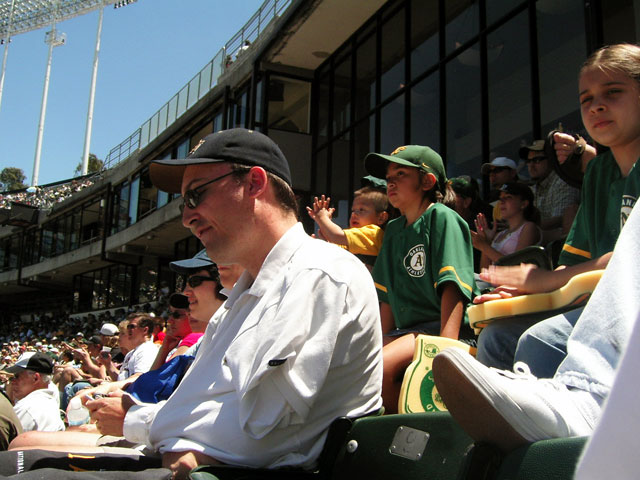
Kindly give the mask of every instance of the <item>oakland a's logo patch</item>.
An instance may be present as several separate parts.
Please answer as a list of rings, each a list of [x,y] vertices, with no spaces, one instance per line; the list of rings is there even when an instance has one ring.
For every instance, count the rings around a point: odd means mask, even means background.
[[[623,195],[622,199],[621,212],[621,223],[620,227],[623,227],[631,212],[636,202],[636,198],[629,195]]]
[[[406,269],[410,276],[415,277],[422,277],[425,272],[425,263],[426,257],[425,252],[424,245],[420,244],[415,246],[409,250],[408,254],[404,257],[404,265]]]

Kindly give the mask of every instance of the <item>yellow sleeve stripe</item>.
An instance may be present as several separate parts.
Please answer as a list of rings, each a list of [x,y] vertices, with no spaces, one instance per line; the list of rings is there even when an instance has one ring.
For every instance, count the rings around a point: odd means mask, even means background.
[[[566,243],[565,243],[563,247],[563,251],[590,259],[592,258],[591,253],[588,251],[582,250],[574,247]]]
[[[385,293],[387,293],[387,288],[384,286],[378,283],[376,283],[374,282],[375,287]]]
[[[472,292],[472,287],[461,280],[453,266],[446,266],[442,268],[441,268],[439,272],[439,275],[443,274],[443,273],[448,271],[452,271],[461,287],[465,288],[466,289],[470,292]],[[436,288],[438,283],[439,282],[435,282],[434,284],[434,288]]]

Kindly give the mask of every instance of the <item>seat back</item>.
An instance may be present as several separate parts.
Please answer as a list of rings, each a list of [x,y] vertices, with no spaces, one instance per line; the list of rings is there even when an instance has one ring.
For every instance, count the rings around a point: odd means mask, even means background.
[[[588,437],[573,437],[539,441],[519,448],[510,453],[504,457],[496,474],[491,480],[569,480],[573,478],[579,459]]]
[[[432,374],[432,365],[434,357],[443,349],[452,347],[461,349],[474,355],[475,351],[470,345],[452,339],[443,337],[426,335],[416,335],[414,353],[412,362],[405,371],[399,397],[398,408],[399,413],[410,413],[446,411],[446,407],[437,391]]]
[[[412,480],[425,478],[442,479],[457,479],[467,459],[467,453],[473,442],[452,418],[448,412],[425,413],[389,415],[378,417],[367,417],[356,420],[348,433],[334,465],[330,476],[331,480],[350,480],[362,478],[369,480],[383,479]]]

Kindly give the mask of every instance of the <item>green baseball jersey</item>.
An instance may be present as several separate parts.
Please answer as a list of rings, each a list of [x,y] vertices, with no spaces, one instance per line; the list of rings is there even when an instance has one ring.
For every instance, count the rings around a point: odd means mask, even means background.
[[[559,259],[559,265],[574,265],[588,260],[597,258],[606,253],[612,251],[621,229],[632,209],[640,192],[640,172],[636,163],[632,168],[627,177],[623,177],[611,151],[607,151],[599,155],[588,163],[584,178],[581,193],[581,203]]]
[[[390,304],[397,328],[408,328],[419,323],[440,320],[440,297],[439,286],[446,282],[455,282],[465,300],[470,301],[477,292],[474,279],[472,246],[469,229],[466,223],[456,212],[440,203],[436,203],[429,208],[412,225],[406,225],[406,218],[402,216],[389,222],[386,229],[382,246],[372,273],[380,301]]]

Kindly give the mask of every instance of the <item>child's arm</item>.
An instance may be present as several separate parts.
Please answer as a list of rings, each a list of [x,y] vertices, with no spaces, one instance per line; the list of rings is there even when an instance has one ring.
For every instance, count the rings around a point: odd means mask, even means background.
[[[330,202],[330,198],[323,195],[319,198],[315,196],[312,208],[307,206],[307,211],[310,217],[318,224],[322,237],[329,242],[347,246],[347,240],[342,228],[335,224],[331,219],[332,216],[335,209],[329,207]]]
[[[447,282],[442,285],[441,304],[441,323],[440,336],[449,338],[458,339],[464,313],[464,305],[462,296],[457,285],[453,282]]]

